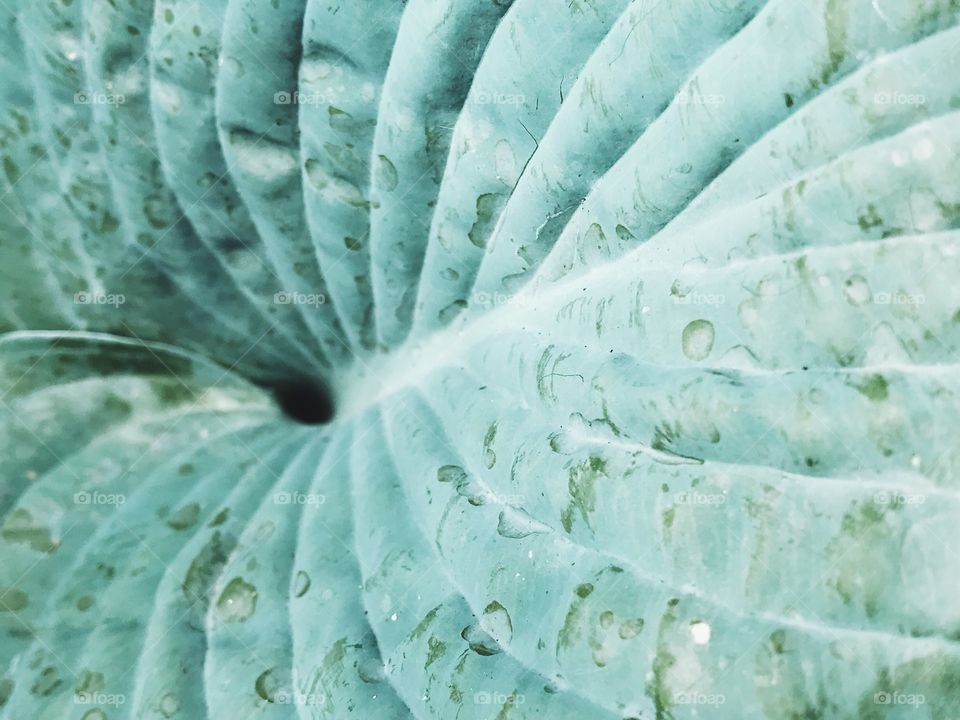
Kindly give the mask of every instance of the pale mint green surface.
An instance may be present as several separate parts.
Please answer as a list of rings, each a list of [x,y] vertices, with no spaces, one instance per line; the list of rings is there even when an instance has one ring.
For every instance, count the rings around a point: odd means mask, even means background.
[[[955,0],[512,0],[8,0],[0,9],[0,720],[224,719],[345,720],[960,720],[960,160],[960,4]],[[331,385],[338,410],[330,425],[305,426],[284,418],[265,386],[311,376]]]

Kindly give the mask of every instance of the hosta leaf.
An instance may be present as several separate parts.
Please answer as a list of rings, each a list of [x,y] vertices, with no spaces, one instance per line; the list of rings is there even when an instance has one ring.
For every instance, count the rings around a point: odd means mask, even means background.
[[[514,0],[327,3],[311,0],[81,0],[0,5],[4,104],[0,128],[0,440],[0,718],[367,718],[456,720],[759,718],[955,718],[960,712],[958,412],[960,186],[957,181],[959,8],[954,0]]]

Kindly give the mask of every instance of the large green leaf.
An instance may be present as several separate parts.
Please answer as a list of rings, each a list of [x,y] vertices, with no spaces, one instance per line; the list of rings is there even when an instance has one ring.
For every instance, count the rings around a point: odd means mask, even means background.
[[[52,0],[0,4],[3,79],[0,136],[0,439],[0,718],[330,718],[678,720],[685,718],[960,718],[958,358],[960,347],[960,74],[960,3],[950,0],[359,0],[345,4],[316,0]],[[337,412],[328,424],[296,424],[271,397],[311,413],[317,385],[331,389]]]

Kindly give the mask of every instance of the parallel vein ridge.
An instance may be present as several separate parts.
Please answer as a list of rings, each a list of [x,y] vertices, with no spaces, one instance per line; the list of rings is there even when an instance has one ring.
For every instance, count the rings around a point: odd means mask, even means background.
[[[0,2],[0,283],[0,719],[578,720],[859,719],[960,717],[960,449],[960,175],[960,2],[951,0],[59,0]],[[333,421],[312,427],[283,416],[271,393],[304,380],[333,388]]]

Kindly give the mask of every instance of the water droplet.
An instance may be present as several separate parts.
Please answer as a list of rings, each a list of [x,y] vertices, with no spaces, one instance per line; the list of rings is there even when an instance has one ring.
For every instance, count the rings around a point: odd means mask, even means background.
[[[369,206],[360,189],[354,184],[345,179],[339,178],[327,172],[319,160],[309,158],[305,163],[304,168],[308,179],[312,187],[319,192],[325,202],[333,203],[337,202],[346,204],[355,207],[365,207]]]
[[[302,597],[309,589],[311,584],[311,580],[308,574],[302,570],[297,572],[294,585],[294,593],[297,598]]]
[[[217,608],[224,622],[243,622],[252,615],[255,610],[258,595],[255,586],[245,582],[242,578],[236,577],[231,580],[224,589],[217,602]]]
[[[166,524],[175,530],[183,530],[188,529],[196,523],[199,517],[200,511],[200,506],[196,503],[190,503],[177,510],[166,518]]]
[[[494,638],[486,632],[477,624],[466,626],[461,632],[461,636],[468,644],[473,651],[482,656],[492,656],[502,651]]]
[[[846,280],[844,290],[847,301],[854,305],[862,305],[868,303],[872,297],[871,291],[866,279],[859,275],[854,275]]]
[[[167,718],[171,717],[179,711],[180,707],[180,702],[178,697],[171,693],[166,693],[161,699],[159,705],[159,709],[162,715]]]
[[[712,350],[715,337],[715,330],[711,322],[699,318],[689,323],[682,332],[682,348],[685,355],[692,360],[699,361],[706,359]]]
[[[644,626],[644,621],[640,617],[623,621],[619,627],[618,632],[619,637],[625,640],[634,638],[641,632]]]
[[[462,496],[470,498],[477,494],[471,491],[472,482],[470,477],[462,467],[454,465],[444,465],[439,468],[437,472],[437,478],[439,482],[453,484],[457,493]]]
[[[274,674],[273,668],[265,671],[259,675],[255,682],[255,691],[260,697],[268,702],[273,703],[279,689],[279,683]]]
[[[377,178],[379,185],[386,191],[392,191],[398,186],[398,174],[395,166],[385,155],[378,155]]]
[[[498,534],[504,537],[512,539],[520,539],[535,534],[548,532],[549,528],[531,517],[524,511],[511,508],[507,508],[500,512],[497,530]]]
[[[695,644],[701,645],[705,645],[709,643],[711,635],[711,628],[709,624],[701,621],[698,621],[690,624],[690,631]]]
[[[245,71],[241,62],[234,58],[221,56],[218,60],[218,65],[222,67],[226,73],[228,72],[238,79],[245,75]]]
[[[485,609],[481,621],[481,626],[501,647],[509,644],[512,639],[513,632],[511,619],[506,609],[497,601],[492,601]]]

